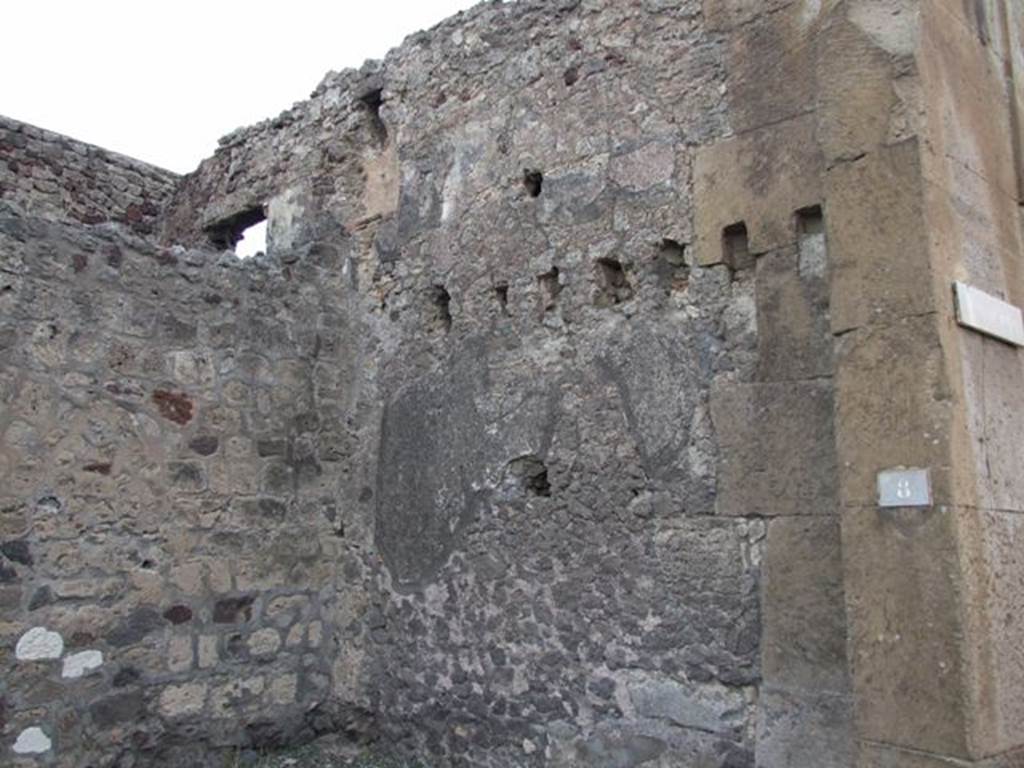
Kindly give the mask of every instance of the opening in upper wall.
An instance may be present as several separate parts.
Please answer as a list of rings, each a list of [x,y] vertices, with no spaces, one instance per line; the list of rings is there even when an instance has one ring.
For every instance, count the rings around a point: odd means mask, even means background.
[[[357,100],[367,114],[370,135],[378,146],[383,146],[387,144],[389,136],[387,127],[381,116],[380,111],[384,103],[383,94],[383,89],[377,88],[366,93]]]
[[[259,253],[266,253],[267,249],[267,228],[268,222],[264,220],[247,228],[242,234],[241,238],[235,247],[235,252],[238,257],[242,259],[252,258]]]
[[[265,211],[263,206],[258,206],[228,217],[206,228],[206,232],[210,240],[212,246],[220,250],[234,250],[240,258],[248,258],[259,252],[265,252],[267,232]]]

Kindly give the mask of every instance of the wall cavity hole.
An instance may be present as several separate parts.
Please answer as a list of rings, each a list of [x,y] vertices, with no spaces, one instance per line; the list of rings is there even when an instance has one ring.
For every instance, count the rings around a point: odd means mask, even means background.
[[[509,289],[509,285],[506,283],[500,283],[494,286],[494,294],[500,310],[503,314],[508,315]]]
[[[54,515],[63,511],[63,504],[57,497],[48,495],[42,497],[36,502],[36,506],[39,512],[43,514]]]
[[[507,475],[519,489],[523,493],[528,496],[539,497],[551,497],[551,487],[548,476],[548,470],[544,462],[538,457],[534,455],[526,455],[512,460],[507,466]]]
[[[722,237],[723,261],[733,273],[753,267],[755,261],[750,251],[748,230],[745,222],[738,222],[724,228]]]
[[[206,228],[206,233],[212,246],[220,250],[234,250],[243,239],[248,239],[247,249],[256,245],[260,239],[262,230],[262,251],[266,249],[266,230],[265,226],[266,216],[263,206],[257,206],[225,218]],[[263,229],[249,232],[264,223]]]
[[[540,306],[542,314],[552,310],[556,308],[559,296],[562,290],[562,286],[560,282],[560,272],[558,266],[553,266],[549,271],[538,276],[537,280],[540,293]]]
[[[799,254],[798,270],[802,278],[824,279],[827,271],[828,259],[825,225],[822,208],[818,205],[798,210],[795,215]]]
[[[797,227],[797,231],[799,235],[808,235],[825,234],[823,210],[819,205],[799,209],[795,214]]]
[[[532,169],[524,169],[523,176],[523,183],[528,195],[532,198],[537,198],[541,195],[544,181],[543,174],[540,170]]]
[[[563,76],[564,82],[567,87],[571,87],[579,81],[580,77],[580,71],[578,66],[571,66],[565,71]]]
[[[451,297],[449,293],[443,285],[435,285],[431,290],[431,299],[433,307],[433,313],[432,324],[435,329],[446,334],[451,330],[453,320],[451,312]]]
[[[597,307],[607,307],[616,305],[627,301],[633,297],[634,292],[621,262],[613,258],[602,258],[597,261],[599,288],[594,302]]]
[[[670,293],[684,291],[688,288],[690,276],[690,267],[687,260],[687,245],[666,237],[660,244],[656,270],[660,283],[664,289]]]
[[[380,146],[387,144],[389,136],[388,129],[381,116],[381,108],[384,102],[383,97],[383,89],[378,88],[368,92],[357,100],[366,113],[370,134],[376,144]]]

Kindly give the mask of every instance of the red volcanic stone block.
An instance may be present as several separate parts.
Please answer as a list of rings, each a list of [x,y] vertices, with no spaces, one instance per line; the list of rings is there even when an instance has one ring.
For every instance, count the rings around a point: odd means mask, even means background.
[[[185,393],[176,393],[164,390],[157,390],[152,394],[152,399],[163,417],[178,424],[185,425],[194,417],[194,405]]]

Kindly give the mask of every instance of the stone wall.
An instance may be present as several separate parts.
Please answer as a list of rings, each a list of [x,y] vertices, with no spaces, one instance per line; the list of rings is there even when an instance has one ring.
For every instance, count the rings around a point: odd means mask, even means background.
[[[759,510],[735,507],[716,515],[715,490],[719,458],[711,412],[712,386],[750,381],[757,367],[757,280],[751,263],[700,268],[692,260],[693,147],[726,133],[721,41],[705,29],[695,3],[641,10],[608,3],[522,4],[492,4],[413,39],[380,65],[328,77],[311,99],[277,119],[226,139],[218,153],[186,181],[168,220],[168,238],[194,242],[249,208],[267,210],[272,251],[285,243],[303,253],[335,237],[347,243],[375,345],[375,395],[366,438],[376,446],[361,473],[371,481],[348,500],[373,526],[373,543],[362,565],[374,584],[373,608],[350,641],[365,649],[365,703],[390,741],[477,765],[610,764],[617,760],[743,765],[753,761],[760,659],[760,565],[765,529]],[[790,249],[772,269],[795,278],[796,253]],[[808,291],[820,293],[825,265],[818,263]],[[829,411],[826,387],[818,402]]]
[[[142,234],[153,233],[159,215],[176,188],[180,177],[176,174],[118,154],[48,131],[0,116],[0,202],[27,215],[59,221],[69,221],[92,225],[107,222],[121,223]]]
[[[945,57],[947,33],[962,43],[984,105],[1010,103],[1020,46],[994,0],[965,13],[957,3],[524,0],[486,3],[411,39],[381,62],[326,77],[307,102],[230,136],[139,225],[113,205],[97,220],[18,198],[0,207],[0,467],[2,731],[18,765],[195,765],[222,748],[265,748],[335,731],[426,755],[439,765],[600,767],[1003,765],[1018,745],[1015,557],[1013,384],[1020,352],[963,336],[952,320],[947,286],[957,276],[1015,297],[1020,241],[1011,169],[1021,166],[1012,110],[975,144],[962,143],[973,112],[942,88],[968,74]],[[935,506],[891,512],[876,507],[876,473],[901,464],[931,467]],[[269,255],[243,262],[225,250],[243,225],[267,217]],[[978,217],[1003,226],[989,244]]]
[[[345,411],[361,334],[336,306],[344,292],[337,262],[327,255],[285,268],[270,262],[241,264],[234,256],[156,247],[127,233],[7,215],[0,219],[2,253],[0,347],[2,514],[2,706],[7,764],[36,763],[34,756],[11,758],[17,736],[38,727],[53,746],[41,758],[60,766],[198,764],[209,747],[245,744],[268,746],[311,736],[334,723],[328,705],[332,697],[332,663],[338,656],[337,621],[359,592],[355,586],[339,599],[349,526],[336,501],[351,451]]]

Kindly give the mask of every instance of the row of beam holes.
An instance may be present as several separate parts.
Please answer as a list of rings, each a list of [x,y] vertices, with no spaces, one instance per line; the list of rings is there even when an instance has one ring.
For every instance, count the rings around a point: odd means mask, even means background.
[[[722,236],[723,261],[733,274],[754,267],[756,254],[751,253],[749,242],[749,235],[746,223],[741,221],[724,228]],[[795,227],[798,239],[802,246],[807,240],[825,237],[823,212],[820,206],[812,206],[798,210],[795,214]]]
[[[594,305],[599,308],[607,308],[627,302],[636,294],[621,262],[613,258],[601,258],[596,263],[599,280],[599,285],[594,297]],[[668,292],[684,291],[688,284],[689,270],[685,262],[685,246],[671,240],[664,240],[660,249],[660,256],[673,274]],[[556,309],[563,287],[560,280],[561,272],[556,265],[536,278],[540,296],[540,313],[544,315]],[[452,329],[451,296],[443,285],[432,286],[431,295],[433,308],[431,326],[437,331],[446,334]],[[509,283],[502,282],[495,285],[492,292],[502,315],[509,316]]]
[[[634,291],[621,262],[613,258],[601,258],[597,263],[600,279],[600,286],[594,300],[595,306],[606,308],[626,302],[633,297]],[[749,235],[745,222],[738,222],[723,229],[723,260],[733,274],[754,267],[755,257],[750,250]],[[671,239],[663,239],[660,248],[661,268],[670,273],[668,293],[686,290],[689,280],[689,268],[686,262],[686,249],[684,245]],[[813,206],[796,211],[796,229],[801,243],[824,236],[823,212],[820,206]],[[541,310],[545,313],[554,309],[562,289],[557,266],[537,277],[541,295]],[[502,283],[495,287],[495,294],[503,314],[508,314],[508,284]]]
[[[453,321],[451,310],[451,296],[443,285],[437,284],[431,290],[431,297],[433,308],[431,324],[435,331],[445,334],[450,332]],[[553,266],[552,271],[539,277],[543,297],[544,311],[553,308],[561,288],[558,282],[558,268]],[[523,172],[523,185],[529,197],[536,198],[541,195],[543,186],[543,174],[540,170],[526,168]],[[508,316],[509,287],[508,283],[499,283],[494,288],[494,294],[502,314]],[[373,115],[380,105],[380,93],[376,92],[362,99]],[[383,139],[386,141],[386,127]],[[378,113],[376,120],[381,120]]]

